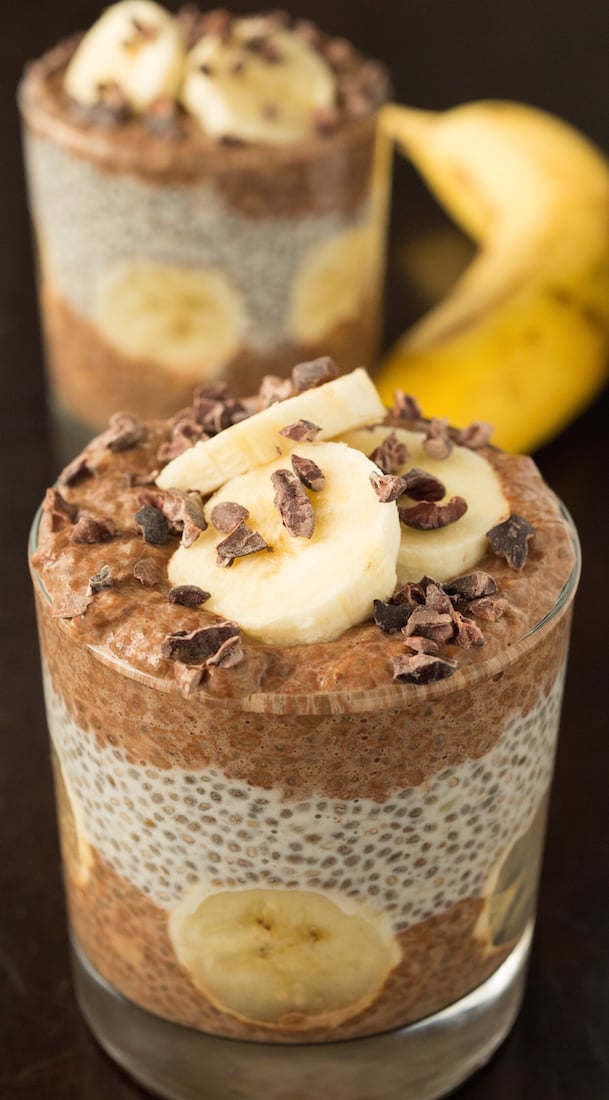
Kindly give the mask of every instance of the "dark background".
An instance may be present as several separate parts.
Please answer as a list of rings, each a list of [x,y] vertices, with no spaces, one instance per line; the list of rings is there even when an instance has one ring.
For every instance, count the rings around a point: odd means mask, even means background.
[[[44,489],[57,472],[48,441],[31,256],[14,91],[23,62],[96,17],[100,5],[89,0],[3,1],[0,41],[0,511],[0,725],[0,1097],[4,1100],[133,1100],[144,1095],[110,1064],[80,1022],[69,983],[64,914],[32,606],[25,562],[25,542],[30,519]],[[544,474],[568,505],[582,534],[585,568],[578,601],[535,944],[525,1005],[515,1029],[491,1065],[458,1092],[461,1100],[605,1100],[609,1095],[609,865],[607,655],[607,489],[608,394],[537,457]],[[609,149],[609,8],[603,0],[409,0],[301,0],[294,13],[317,19],[329,31],[346,35],[370,55],[383,59],[392,70],[397,99],[419,106],[442,108],[471,98],[502,97],[528,101],[565,117]],[[400,241],[434,210],[412,175],[401,165],[396,177],[386,338],[396,336],[410,319],[396,258]],[[255,11],[255,4],[238,3],[233,10]]]

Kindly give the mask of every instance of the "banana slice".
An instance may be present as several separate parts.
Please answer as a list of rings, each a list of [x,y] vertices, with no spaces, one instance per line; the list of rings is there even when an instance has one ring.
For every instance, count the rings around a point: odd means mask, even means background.
[[[544,797],[527,831],[520,835],[492,871],[486,889],[487,903],[477,923],[474,934],[484,942],[489,953],[494,949],[516,941],[523,933],[527,924],[533,917],[542,859],[548,799]]]
[[[86,835],[82,811],[71,783],[57,753],[53,749],[52,756],[60,837],[64,864],[73,885],[81,888],[87,885],[93,863],[93,853]]]
[[[367,224],[341,232],[309,250],[294,281],[290,309],[290,327],[296,339],[306,344],[319,340],[338,325],[353,318],[363,307],[366,301],[377,289],[382,258],[382,242],[374,226]]]
[[[122,266],[101,281],[94,313],[96,322],[106,338],[123,353],[133,358],[152,359],[191,382],[215,378],[237,350],[246,321],[244,306],[238,293],[222,274],[212,269],[188,269],[144,262]]]
[[[447,527],[422,531],[402,526],[397,568],[399,583],[418,579],[427,574],[441,583],[466,572],[476,565],[488,550],[486,531],[509,515],[510,508],[496,473],[482,456],[466,448],[455,446],[450,456],[442,461],[427,457],[422,445],[425,437],[422,433],[379,426],[345,433],[338,437],[349,446],[369,454],[381,444],[393,429],[408,449],[408,460],[397,472],[401,474],[415,466],[430,472],[442,482],[446,488],[445,501],[453,496],[462,496],[469,506],[465,515]]]
[[[328,439],[348,430],[384,418],[385,410],[373,384],[362,368],[275,404],[241,422],[231,426],[210,439],[199,443],[169,463],[158,476],[157,483],[161,489],[196,489],[205,494],[213,491],[230,479],[274,460],[279,444],[284,452],[299,445],[278,435],[279,430],[301,419],[308,420],[320,427],[318,439]]]
[[[72,98],[85,106],[97,104],[104,99],[104,86],[113,85],[118,87],[133,111],[142,112],[158,98],[176,96],[182,79],[186,51],[179,26],[175,19],[159,5],[148,0],[124,0],[107,9],[84,37],[66,70],[64,88]]]
[[[313,133],[316,112],[333,106],[336,94],[335,80],[331,69],[321,56],[291,31],[282,29],[269,31],[261,19],[234,20],[228,40],[210,32],[200,40],[188,56],[182,99],[184,106],[199,122],[205,131],[214,136],[230,135],[244,140],[284,144],[298,141]]]
[[[315,527],[311,539],[289,534],[273,501],[275,490],[270,474],[281,468],[290,468],[290,461],[284,457],[230,481],[208,501],[208,514],[221,501],[233,501],[249,510],[248,526],[261,534],[271,551],[264,550],[236,560],[230,569],[216,563],[217,546],[222,537],[211,525],[190,548],[179,547],[169,562],[168,573],[172,585],[197,584],[212,594],[205,607],[240,625],[251,637],[273,644],[297,644],[331,640],[351,626],[372,616],[374,598],[386,599],[395,591],[396,562],[400,538],[400,526],[396,507],[379,503],[368,479],[377,467],[358,451],[338,443],[299,444],[297,455],[315,460],[325,476],[325,486],[320,492],[307,494],[314,509]]]
[[[211,894],[193,908],[192,902],[182,903],[170,918],[169,931],[177,956],[197,987],[219,1008],[240,1018],[272,1026],[292,1026],[300,1030],[322,1025],[335,1025],[365,1008],[379,994],[391,969],[399,962],[400,951],[384,916],[368,906],[350,906],[348,911],[324,894],[312,891],[271,889],[233,890]]]

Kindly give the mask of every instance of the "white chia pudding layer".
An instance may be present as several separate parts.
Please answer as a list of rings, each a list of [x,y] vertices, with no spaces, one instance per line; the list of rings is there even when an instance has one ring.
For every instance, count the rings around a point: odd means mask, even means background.
[[[382,803],[367,798],[337,801],[327,798],[293,801],[282,789],[267,789],[226,777],[215,767],[189,771],[177,766],[166,770],[131,765],[119,748],[101,747],[93,732],[78,727],[47,678],[46,693],[51,736],[85,839],[111,868],[162,909],[169,910],[192,889],[201,898],[214,891],[259,886],[324,891],[340,902],[361,901],[383,909],[398,932],[449,909],[462,898],[481,895],[502,856],[529,827],[550,786],[564,675],[560,673],[548,695],[543,694],[525,717],[515,705],[493,749],[482,757],[439,772],[417,788],[397,789]]]

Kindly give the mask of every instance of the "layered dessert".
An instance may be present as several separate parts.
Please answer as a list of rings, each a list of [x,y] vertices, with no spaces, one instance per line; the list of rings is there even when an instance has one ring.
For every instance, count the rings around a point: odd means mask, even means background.
[[[375,117],[389,90],[384,67],[362,56],[345,39],[328,36],[310,22],[291,19],[282,11],[236,19],[222,9],[203,13],[189,6],[175,16],[148,0],[123,0],[106,11],[88,33],[63,42],[28,68],[20,89],[31,204],[39,262],[41,302],[53,400],[58,414],[89,429],[102,427],[115,408],[127,408],[144,417],[166,416],[188,403],[194,384],[225,379],[238,394],[253,393],[265,373],[287,374],[296,360],[330,352],[344,371],[375,358],[384,258],[384,229],[388,174],[379,151],[375,167]]]
[[[401,393],[388,413],[364,370],[341,376],[328,357],[296,366],[288,380],[267,376],[257,395],[242,402],[221,386],[199,388],[189,409],[167,421],[142,422],[122,413],[67,467],[45,499],[32,558],[71,923],[78,948],[113,990],[159,1018],[215,1035],[278,1043],[318,1042],[368,1036],[429,1017],[483,983],[506,960],[532,924],[577,567],[572,529],[532,460],[495,450],[484,423],[453,430],[442,419],[424,417],[414,400]]]

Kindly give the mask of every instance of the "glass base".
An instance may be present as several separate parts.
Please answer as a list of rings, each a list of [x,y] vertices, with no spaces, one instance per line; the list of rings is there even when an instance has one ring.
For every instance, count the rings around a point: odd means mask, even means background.
[[[82,1012],[97,1039],[111,1057],[138,1082],[166,1100],[278,1100],[310,1100],[310,1096],[332,1096],[333,1100],[433,1100],[450,1092],[489,1060],[512,1026],[521,1003],[533,930],[531,923],[508,958],[485,983],[444,1010],[414,1024],[372,1037],[321,1044],[272,1044],[220,1038],[176,1025],[153,1015],[125,999],[102,978],[74,943],[73,958],[76,993]]]

